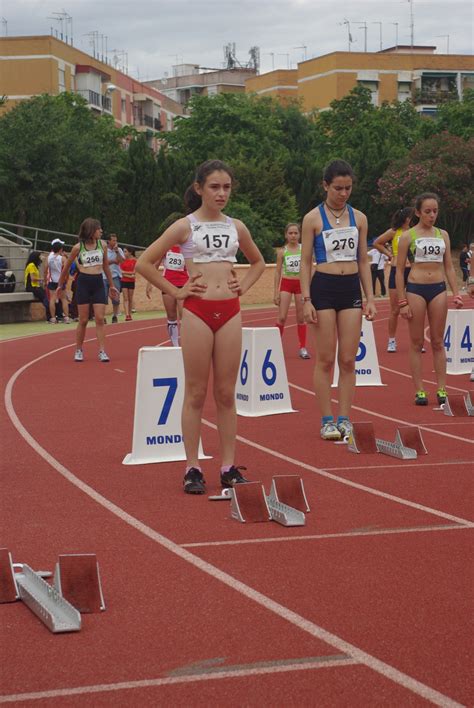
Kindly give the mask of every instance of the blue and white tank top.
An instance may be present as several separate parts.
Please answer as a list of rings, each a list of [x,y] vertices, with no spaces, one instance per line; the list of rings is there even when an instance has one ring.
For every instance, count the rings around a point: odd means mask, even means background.
[[[325,212],[323,203],[318,206],[323,224],[322,231],[314,236],[314,256],[317,264],[339,262],[356,261],[358,257],[359,232],[357,227],[353,208],[349,205],[347,205],[350,226],[346,227],[334,227],[330,224]]]

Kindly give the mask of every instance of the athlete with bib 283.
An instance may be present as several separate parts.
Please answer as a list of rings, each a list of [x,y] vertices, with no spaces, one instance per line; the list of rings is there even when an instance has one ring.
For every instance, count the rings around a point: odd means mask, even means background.
[[[203,406],[206,398],[211,366],[213,370],[213,390],[217,412],[216,419],[220,442],[222,460],[220,483],[225,488],[247,481],[234,463],[236,432],[235,388],[241,354],[242,329],[239,297],[249,289],[264,271],[264,261],[247,228],[241,221],[228,217],[223,213],[231,194],[233,174],[230,168],[219,160],[208,160],[197,169],[194,182],[185,194],[185,202],[189,215],[173,223],[141,256],[135,269],[155,286],[184,303],[181,331],[181,342],[185,376],[185,388],[182,415],[182,430],[187,460],[183,484],[184,492],[191,494],[205,494],[205,482],[198,458],[199,441]],[[190,279],[180,288],[176,287],[159,273],[155,266],[173,246],[180,246]],[[242,251],[250,265],[241,281],[237,278],[234,266],[238,249]]]
[[[437,381],[437,398],[439,405],[446,401],[446,356],[444,344],[444,335],[448,305],[445,280],[447,280],[454,296],[453,303],[457,309],[463,306],[451,257],[450,242],[447,232],[435,226],[439,210],[439,197],[432,193],[424,193],[415,199],[415,214],[419,222],[400,237],[398,248],[396,283],[400,315],[408,320],[410,339],[409,357],[412,376],[416,391],[415,398],[415,405],[428,405],[428,398],[423,386],[421,352],[424,339],[424,326],[426,314],[428,319],[435,374]],[[404,281],[403,274],[407,257],[412,263],[406,287]]]
[[[335,160],[325,168],[323,176],[323,187],[326,193],[325,201],[306,215],[303,221],[302,236],[302,255],[300,277],[305,322],[312,325],[315,340],[316,360],[314,372],[314,386],[322,417],[321,424],[321,437],[326,440],[337,440],[347,437],[351,431],[350,414],[355,385],[355,362],[360,340],[362,313],[362,301],[361,284],[366,298],[365,317],[372,320],[376,313],[373,296],[371,273],[367,252],[367,219],[363,213],[354,209],[347,203],[351,193],[354,175],[351,166],[343,160]],[[338,346],[339,379],[338,386],[339,414],[336,421],[332,415],[331,394],[331,376],[336,354],[336,342]],[[317,264],[312,278],[313,256]]]

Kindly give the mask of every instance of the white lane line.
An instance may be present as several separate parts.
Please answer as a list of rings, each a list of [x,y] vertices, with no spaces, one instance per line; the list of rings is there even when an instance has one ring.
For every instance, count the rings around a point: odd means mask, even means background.
[[[41,700],[78,695],[127,690],[133,690],[202,682],[221,679],[244,678],[255,676],[321,669],[334,667],[357,666],[358,662],[352,659],[344,658],[299,662],[292,664],[276,665],[267,667],[263,666],[254,669],[248,668],[244,669],[218,670],[197,674],[177,676],[172,676],[156,679],[148,679],[107,684],[101,684],[27,693],[12,694],[0,696],[0,703],[6,703],[18,701]]]
[[[461,708],[460,704],[443,694],[350,643],[254,589],[227,573],[191,553],[126,512],[77,477],[44,449],[25,428],[17,416],[12,403],[12,393],[15,382],[24,371],[48,355],[45,354],[29,362],[16,371],[8,381],[5,391],[5,406],[12,423],[28,445],[67,480],[107,510],[141,533],[177,556],[223,584],[301,630],[333,647],[393,682],[443,708]],[[457,521],[453,516],[452,520]]]
[[[380,365],[380,368],[388,372],[410,379],[413,377],[409,374]],[[446,387],[456,391],[466,393],[468,389],[464,388],[464,389],[456,387],[450,384],[446,384]],[[436,381],[426,379],[422,379],[424,383],[432,384],[433,385],[437,385]],[[467,377],[469,374],[464,375]]]
[[[369,409],[363,408],[359,406],[353,405],[351,409],[366,413],[372,416],[404,425],[413,426],[415,425],[422,430],[438,435],[461,441],[468,444],[474,444],[474,440],[469,439],[451,434],[443,431],[435,430],[423,425],[403,420],[382,414]],[[315,392],[298,385],[288,382],[290,387],[315,397]],[[332,403],[337,403],[338,399],[332,399]]]
[[[474,529],[474,524],[462,525],[457,524],[437,526],[425,526],[401,528],[389,529],[377,529],[357,530],[346,532],[327,534],[312,534],[296,536],[274,537],[220,541],[199,542],[185,543],[179,544],[184,548],[194,548],[236,545],[256,544],[265,543],[282,543],[300,541],[306,541],[336,539],[341,538],[350,538],[364,536],[381,536],[414,533],[423,533],[440,531]]]
[[[114,371],[121,373],[126,373],[126,371],[121,369],[115,368]]]
[[[241,436],[237,435],[237,440],[249,446],[259,450],[278,459],[282,460],[290,465],[298,467],[314,473],[318,475],[345,485],[402,505],[463,525],[470,525],[473,521],[464,519],[433,508],[422,505],[356,482],[350,480],[333,474],[324,470],[289,456],[250,440]],[[217,431],[217,425],[203,419],[202,423]]]

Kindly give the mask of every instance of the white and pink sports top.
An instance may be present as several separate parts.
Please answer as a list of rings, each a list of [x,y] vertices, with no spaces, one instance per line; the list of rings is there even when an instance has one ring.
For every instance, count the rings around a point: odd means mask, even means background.
[[[236,256],[239,246],[238,233],[233,220],[229,217],[225,217],[225,221],[219,222],[200,222],[191,214],[187,216],[190,223],[190,234],[186,241],[180,245],[181,251],[185,259],[191,259],[196,263],[220,262],[224,261],[236,263]]]

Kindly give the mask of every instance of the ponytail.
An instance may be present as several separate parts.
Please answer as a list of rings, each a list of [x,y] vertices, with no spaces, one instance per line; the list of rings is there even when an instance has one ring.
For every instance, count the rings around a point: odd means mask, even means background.
[[[191,213],[195,211],[201,207],[202,203],[202,199],[200,195],[198,195],[194,188],[194,182],[187,189],[184,195],[184,201],[186,209],[186,213]]]
[[[401,228],[407,219],[412,219],[413,217],[414,211],[412,207],[402,207],[393,214],[391,220],[391,228],[394,230]]]

